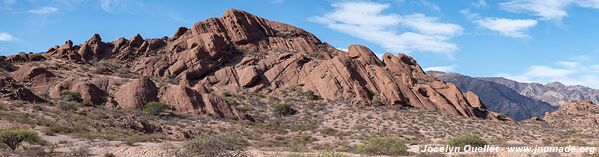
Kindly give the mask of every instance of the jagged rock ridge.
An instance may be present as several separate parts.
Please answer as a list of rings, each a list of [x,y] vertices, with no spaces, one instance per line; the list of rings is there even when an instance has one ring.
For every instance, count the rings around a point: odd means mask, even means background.
[[[276,93],[286,88],[299,87],[306,91],[312,91],[317,95],[328,100],[338,99],[356,104],[367,105],[376,102],[387,105],[400,105],[440,111],[455,115],[491,119],[495,119],[495,113],[489,111],[476,94],[461,92],[456,85],[439,80],[432,76],[425,74],[413,58],[403,54],[394,55],[386,52],[381,60],[368,48],[358,45],[349,45],[349,52],[343,52],[321,41],[310,33],[293,26],[264,19],[240,10],[227,10],[222,18],[211,18],[195,24],[190,28],[179,28],[172,38],[152,39],[143,39],[139,34],[129,40],[124,38],[111,42],[103,42],[98,33],[81,45],[75,45],[70,41],[66,41],[64,45],[51,48],[45,53],[37,54],[23,54],[0,59],[12,63],[63,59],[83,64],[94,64],[101,60],[113,60],[126,61],[133,72],[140,77],[114,90],[108,89],[106,85],[114,84],[111,79],[99,78],[92,81],[95,86],[107,93],[104,105],[128,108],[140,108],[149,101],[160,101],[167,102],[180,112],[203,114],[211,113],[223,116],[243,118],[244,114],[214,94],[223,92],[234,93],[253,92]],[[35,89],[48,89],[51,96],[59,96],[61,90],[76,89],[77,84],[87,83],[86,81],[58,76],[44,75],[45,82],[52,82],[41,85]],[[150,78],[157,79],[166,77],[175,78],[180,82],[158,88]],[[86,87],[84,91],[96,91],[95,87]],[[87,98],[94,101],[103,98]]]

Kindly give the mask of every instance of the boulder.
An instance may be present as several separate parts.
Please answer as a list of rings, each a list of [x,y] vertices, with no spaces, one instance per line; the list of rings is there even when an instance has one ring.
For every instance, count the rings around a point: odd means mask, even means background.
[[[142,109],[149,102],[158,101],[157,94],[158,96],[158,90],[154,82],[148,78],[142,77],[143,78],[136,79],[128,83],[119,89],[114,95],[115,100],[120,107],[130,109]]]
[[[74,86],[74,88],[70,90],[80,93],[81,97],[82,98],[84,102],[88,102],[92,104],[93,105],[101,105],[106,102],[108,94],[106,92],[99,88],[95,85],[91,83],[81,83],[79,84]]]

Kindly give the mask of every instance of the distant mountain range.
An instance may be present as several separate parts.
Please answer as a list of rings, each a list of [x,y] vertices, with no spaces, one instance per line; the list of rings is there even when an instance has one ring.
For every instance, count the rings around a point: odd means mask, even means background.
[[[522,95],[515,90],[505,85],[484,79],[470,77],[455,73],[448,73],[433,71],[429,71],[428,73],[433,75],[442,80],[456,84],[463,92],[470,91],[476,93],[487,107],[492,111],[504,114],[516,120],[522,120],[534,117],[543,117],[545,113],[555,111],[558,107],[550,105],[551,104]]]
[[[574,100],[593,101],[591,102],[598,103],[599,101],[599,89],[594,89],[587,87],[578,85],[572,86],[567,86],[559,82],[554,82],[548,83],[544,85],[539,83],[522,83],[504,78],[500,77],[481,77],[477,79],[480,79],[490,81],[500,84],[512,89],[525,96],[529,97],[546,102],[554,106],[559,106],[567,102]]]

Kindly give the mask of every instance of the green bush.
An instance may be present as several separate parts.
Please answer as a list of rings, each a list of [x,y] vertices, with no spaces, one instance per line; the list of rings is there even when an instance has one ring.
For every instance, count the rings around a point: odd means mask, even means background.
[[[368,142],[364,145],[358,145],[356,150],[360,153],[362,153],[374,155],[386,155],[395,156],[404,155],[408,155],[407,146],[400,139],[392,137],[376,137],[368,140]]]
[[[68,111],[74,111],[78,109],[80,107],[85,106],[82,103],[74,101],[61,101],[58,103],[58,107],[63,110]]]
[[[144,108],[144,113],[152,115],[159,115],[167,110],[171,109],[172,108],[168,105],[164,103],[158,102],[148,102]]]
[[[497,116],[496,114],[496,118],[499,120],[500,120],[504,121],[510,119],[508,117],[502,114],[498,114]]]
[[[226,91],[221,94],[225,97],[229,97],[233,95],[227,91]]]
[[[7,145],[13,151],[17,149],[20,144],[24,141],[26,141],[32,143],[39,142],[39,138],[37,134],[37,133],[23,129],[17,128],[11,128],[13,129],[8,129],[0,131],[0,142],[1,142]]]
[[[488,144],[487,143],[487,142],[475,135],[460,135],[462,136],[455,137],[451,139],[449,139],[447,144],[450,146],[455,147],[459,147],[463,148],[464,146],[469,145],[473,147],[483,147]]]
[[[79,92],[67,90],[65,90],[61,92],[61,100],[66,101],[82,102],[83,101]]]
[[[0,72],[5,72],[8,71],[4,68],[0,67]]]
[[[227,133],[223,134],[210,136],[206,136],[192,139],[192,140],[185,142],[183,151],[176,156],[197,156],[214,157],[218,156],[229,157],[243,157],[247,156],[246,150],[249,144],[243,137],[233,133]]]
[[[284,115],[282,116],[288,115],[292,115],[296,113],[296,110],[292,108],[289,104],[283,103],[281,104],[276,104],[272,107],[275,114],[280,115]]]
[[[308,100],[317,100],[321,98],[313,92],[315,91],[307,91],[305,94]]]

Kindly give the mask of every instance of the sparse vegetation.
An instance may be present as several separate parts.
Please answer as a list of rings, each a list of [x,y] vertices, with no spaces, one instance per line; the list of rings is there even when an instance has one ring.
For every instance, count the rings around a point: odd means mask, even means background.
[[[307,91],[306,93],[305,91],[306,98],[309,100],[319,100],[320,98],[319,96],[314,93],[314,91]]]
[[[273,112],[278,115],[286,116],[288,115],[292,115],[296,113],[296,110],[291,107],[291,105],[284,103],[280,103],[282,104],[276,104],[272,106]]]
[[[502,114],[498,114],[497,116],[496,114],[496,118],[499,120],[506,121],[504,120],[508,120],[510,119],[506,116]]]
[[[203,136],[197,137],[191,140],[186,142],[182,151],[177,154],[177,156],[194,156],[217,157],[215,156],[224,157],[243,157],[247,156],[246,148],[249,144],[243,137],[238,135],[234,133],[226,133],[224,134],[208,136]]]
[[[167,104],[159,102],[150,102],[146,104],[143,111],[144,111],[144,113],[157,116],[165,112],[166,111],[171,109],[171,107]]]
[[[232,95],[230,92],[226,91],[222,93],[222,96],[227,97],[233,96]]]
[[[475,135],[461,135],[448,140],[447,144],[450,146],[455,147],[462,147],[462,148],[467,145],[469,145],[473,147],[483,147],[488,144],[487,143],[487,142]]]
[[[40,140],[37,134],[37,133],[23,129],[19,128],[11,128],[13,129],[8,129],[0,131],[0,142],[4,143],[6,145],[13,151],[15,151],[20,145],[23,141],[29,142],[32,143],[38,142]]]
[[[408,155],[407,147],[404,143],[404,142],[397,138],[393,137],[376,137],[369,139],[366,144],[357,146],[356,149],[359,153],[361,153],[373,155],[386,155],[399,156]]]
[[[61,92],[61,99],[62,101],[66,101],[81,102],[83,101],[79,92],[67,90],[65,90]]]

